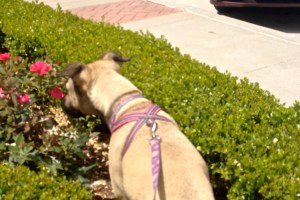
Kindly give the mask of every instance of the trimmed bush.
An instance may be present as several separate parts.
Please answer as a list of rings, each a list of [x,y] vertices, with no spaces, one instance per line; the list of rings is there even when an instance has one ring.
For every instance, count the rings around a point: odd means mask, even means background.
[[[10,49],[12,53],[26,55],[30,58],[47,56],[64,64],[72,61],[89,62],[97,58],[100,53],[110,50],[116,50],[127,56],[132,57],[132,61],[124,65],[123,74],[137,85],[147,97],[162,107],[174,117],[184,132],[204,156],[209,165],[212,179],[217,197],[222,198],[226,195],[228,199],[297,199],[300,195],[300,144],[300,106],[299,102],[288,108],[283,105],[268,92],[261,90],[257,84],[250,83],[247,79],[239,80],[227,73],[223,74],[208,66],[192,59],[187,55],[181,55],[178,48],[174,48],[163,38],[156,39],[151,33],[137,33],[103,23],[98,23],[82,19],[60,10],[53,11],[49,6],[26,3],[19,0],[0,0],[0,28],[5,35],[4,47]]]
[[[11,200],[15,199],[26,200],[47,200],[51,199],[60,200],[85,200],[92,199],[91,193],[85,188],[81,186],[78,182],[74,181],[68,181],[63,177],[49,177],[48,173],[42,171],[38,174],[29,170],[29,169],[23,166],[20,166],[13,169],[6,166],[0,165],[0,199]]]

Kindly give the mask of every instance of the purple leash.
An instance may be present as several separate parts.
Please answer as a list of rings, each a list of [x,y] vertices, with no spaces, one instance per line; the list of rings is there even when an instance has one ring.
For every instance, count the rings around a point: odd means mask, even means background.
[[[157,126],[156,120],[166,121],[169,122],[174,123],[173,121],[167,118],[156,114],[161,110],[158,106],[151,104],[146,110],[145,112],[133,112],[123,116],[116,121],[113,117],[110,123],[111,133],[115,132],[119,128],[124,125],[130,122],[136,121],[127,138],[122,152],[122,156],[124,156],[135,136],[142,126],[146,124],[151,130],[151,135],[149,139],[150,140],[152,159],[152,170],[153,192],[154,192],[153,196],[153,200],[157,199],[156,198],[156,194],[158,186],[160,173],[161,169],[160,144],[160,137],[156,132],[158,127]],[[131,97],[129,101],[135,99]],[[122,106],[126,104],[123,101]]]
[[[151,147],[152,155],[152,175],[153,189],[154,193],[153,200],[157,199],[156,198],[156,193],[158,186],[159,179],[160,173],[161,160],[160,155],[160,138],[158,134],[156,133],[157,127],[157,123],[154,121],[150,122],[147,122],[147,127],[148,125],[151,129],[151,137],[149,138]]]

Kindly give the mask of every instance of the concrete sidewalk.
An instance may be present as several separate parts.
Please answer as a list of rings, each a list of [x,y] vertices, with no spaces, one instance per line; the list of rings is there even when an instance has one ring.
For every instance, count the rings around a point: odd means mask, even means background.
[[[39,0],[54,8],[59,4],[62,9],[71,11],[72,13],[85,18],[97,21],[103,20],[109,23],[119,24],[127,29],[149,31],[158,37],[163,35],[175,46],[180,48],[181,52],[189,54],[194,58],[211,66],[215,66],[222,72],[227,71],[240,78],[247,77],[253,82],[258,82],[263,89],[267,90],[288,105],[292,105],[296,100],[300,100],[300,36],[299,32],[291,33],[287,33],[268,28],[225,16],[218,15],[208,0],[96,0]]]

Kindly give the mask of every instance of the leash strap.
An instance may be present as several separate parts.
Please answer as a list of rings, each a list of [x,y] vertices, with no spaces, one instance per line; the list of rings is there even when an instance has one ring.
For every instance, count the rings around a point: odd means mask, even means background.
[[[122,156],[124,156],[131,144],[135,136],[142,126],[147,122],[157,120],[166,121],[170,122],[171,120],[162,116],[157,115],[157,114],[160,110],[159,106],[153,105],[151,103],[151,105],[147,107],[146,111],[144,113],[138,112],[133,112],[120,118],[119,120],[113,123],[112,122],[112,127],[111,131],[112,133],[116,131],[117,129],[130,122],[132,122],[136,121],[135,125],[133,127],[130,132],[130,133],[127,138],[122,152]]]
[[[160,144],[160,137],[156,134],[157,126],[156,120],[166,121],[169,122],[174,123],[173,121],[165,117],[156,114],[161,110],[158,106],[152,104],[146,108],[146,111],[142,113],[140,112],[133,112],[122,117],[117,121],[111,121],[111,133],[115,132],[119,128],[127,123],[131,122],[136,121],[135,125],[132,128],[127,138],[122,152],[122,156],[124,156],[131,144],[135,136],[140,129],[144,124],[151,128],[151,134],[150,141],[152,160],[152,172],[153,192],[154,192],[153,196],[153,200],[157,199],[156,198],[156,194],[158,186],[160,173],[161,169]]]
[[[161,166],[160,149],[160,140],[158,139],[154,139],[150,140],[151,149],[152,153],[152,173],[153,191],[153,200],[157,199],[156,198],[156,194],[158,186],[160,173],[161,169],[160,170]]]
[[[160,173],[161,169],[160,170],[161,165],[160,144],[160,138],[158,134],[156,133],[157,127],[157,123],[154,121],[148,121],[147,124],[147,126],[151,128],[151,134],[150,141],[152,157],[152,173],[153,191],[153,200],[157,199],[156,198],[156,194],[158,186]]]

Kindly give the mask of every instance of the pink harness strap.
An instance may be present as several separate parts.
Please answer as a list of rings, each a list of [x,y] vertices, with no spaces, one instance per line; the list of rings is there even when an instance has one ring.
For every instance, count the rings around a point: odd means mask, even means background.
[[[129,96],[117,104],[113,111],[112,115],[110,119],[109,125],[110,129],[112,129],[112,125],[115,120],[116,120],[116,116],[117,114],[121,109],[121,108],[129,102],[135,99],[141,98],[145,98],[144,97],[142,94],[138,93],[134,94],[133,94]]]
[[[117,129],[130,122],[136,122],[132,129],[131,130],[129,135],[128,136],[123,149],[122,156],[124,156],[135,136],[139,130],[144,124],[153,122],[154,124],[155,120],[157,120],[166,121],[174,123],[174,122],[167,118],[156,114],[161,110],[158,106],[151,104],[152,105],[148,106],[145,112],[133,112],[126,115],[125,115],[115,122],[114,121],[111,125],[111,133],[113,134]]]
[[[126,140],[122,153],[122,157],[124,156],[131,144],[135,136],[142,126],[146,124],[147,126],[151,128],[151,135],[150,140],[152,159],[152,173],[153,189],[154,193],[153,196],[153,200],[155,200],[156,196],[161,168],[160,147],[160,137],[156,134],[157,126],[156,120],[166,121],[169,122],[174,123],[173,121],[163,116],[157,115],[157,114],[161,109],[157,106],[152,104],[148,106],[144,112],[132,112],[128,114],[123,116],[116,121],[112,118],[110,125],[111,133],[114,133],[118,129],[124,125],[130,122],[136,122],[132,128]],[[129,101],[135,99],[131,97]],[[126,105],[123,102],[122,105]],[[121,107],[117,109],[119,110],[121,108]]]

